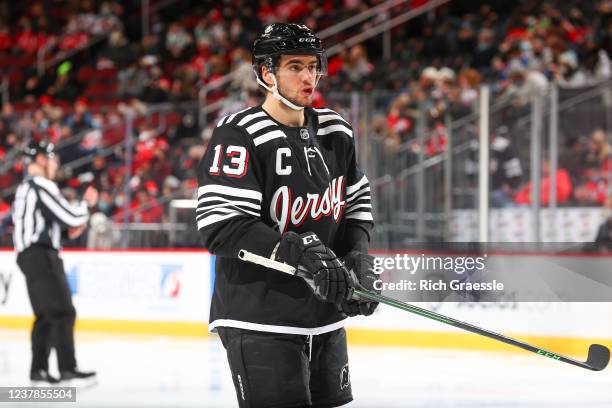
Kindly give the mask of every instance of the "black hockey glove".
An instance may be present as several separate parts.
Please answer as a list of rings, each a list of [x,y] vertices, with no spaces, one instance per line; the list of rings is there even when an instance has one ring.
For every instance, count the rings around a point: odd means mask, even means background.
[[[293,232],[288,232],[282,236],[274,259],[288,264],[296,268],[296,275],[304,278],[313,290],[316,297],[320,300],[340,305],[349,292],[349,278],[347,270],[335,254],[320,241],[315,233],[307,233],[299,235]]]
[[[379,278],[374,272],[374,257],[357,251],[352,251],[344,257],[344,263],[346,268],[354,274],[353,279],[357,279],[359,284],[368,291],[380,294],[382,291],[374,289],[374,282]],[[378,306],[378,302],[374,302],[363,300],[345,300],[341,304],[339,310],[348,316],[352,316],[361,315],[368,316],[372,314]]]

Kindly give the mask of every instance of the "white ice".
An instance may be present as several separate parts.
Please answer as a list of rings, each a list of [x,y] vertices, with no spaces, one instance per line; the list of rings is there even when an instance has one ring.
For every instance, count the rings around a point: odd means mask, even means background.
[[[349,346],[350,370],[354,401],[346,407],[477,407],[543,407],[612,408],[612,375],[610,368],[602,372],[592,372],[524,352],[514,353],[472,352],[452,350]],[[237,406],[224,351],[216,336],[206,339],[181,339],[165,337],[78,333],[77,338],[77,355],[81,369],[97,369],[99,384],[92,388],[77,391],[77,404],[55,403],[59,407],[196,407],[217,408]],[[28,386],[28,371],[30,360],[28,332],[20,330],[0,330],[0,386]],[[17,403],[15,407],[42,406],[38,404]],[[0,408],[12,406],[7,403],[0,403]]]

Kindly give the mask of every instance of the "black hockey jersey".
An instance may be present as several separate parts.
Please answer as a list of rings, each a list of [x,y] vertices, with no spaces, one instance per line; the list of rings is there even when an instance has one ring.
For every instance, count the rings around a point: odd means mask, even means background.
[[[341,258],[368,234],[372,226],[370,189],[367,178],[357,167],[352,127],[340,115],[329,109],[305,109],[305,125],[300,127],[288,127],[276,121],[260,107],[254,107],[223,117],[218,123],[198,168],[199,187],[196,221],[204,246],[216,256],[216,276],[210,314],[209,330],[214,331],[216,327],[227,326],[262,331],[298,334],[319,334],[342,327],[344,316],[338,312],[335,305],[317,300],[302,279],[239,260],[237,256],[241,248],[268,258],[284,232],[291,231],[298,233],[313,232]]]

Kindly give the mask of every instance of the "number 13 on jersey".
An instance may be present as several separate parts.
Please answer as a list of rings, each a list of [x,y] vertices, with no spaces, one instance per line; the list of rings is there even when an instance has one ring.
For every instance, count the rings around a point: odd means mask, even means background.
[[[213,163],[209,170],[210,175],[216,176],[220,175],[221,171],[229,177],[240,178],[245,175],[248,167],[248,152],[244,146],[228,145],[224,152],[223,145],[219,144],[214,147],[214,154]]]

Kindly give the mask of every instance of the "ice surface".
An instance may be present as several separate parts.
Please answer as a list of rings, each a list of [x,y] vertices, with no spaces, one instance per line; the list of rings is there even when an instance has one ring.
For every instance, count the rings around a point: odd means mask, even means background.
[[[540,407],[612,408],[612,369],[596,373],[523,352],[515,353],[469,352],[452,350],[349,346],[351,380],[355,399],[348,407]],[[233,407],[237,405],[224,351],[216,335],[206,339],[180,339],[168,337],[79,333],[77,337],[77,354],[80,367],[85,370],[94,369],[98,371],[99,385],[77,392],[77,407]],[[30,360],[28,332],[19,330],[0,330],[0,386],[28,386],[28,372]],[[42,406],[38,404],[17,403],[15,407]],[[67,407],[66,403],[56,403],[57,407]],[[0,402],[0,408],[12,406]],[[56,364],[52,361],[52,373]]]

